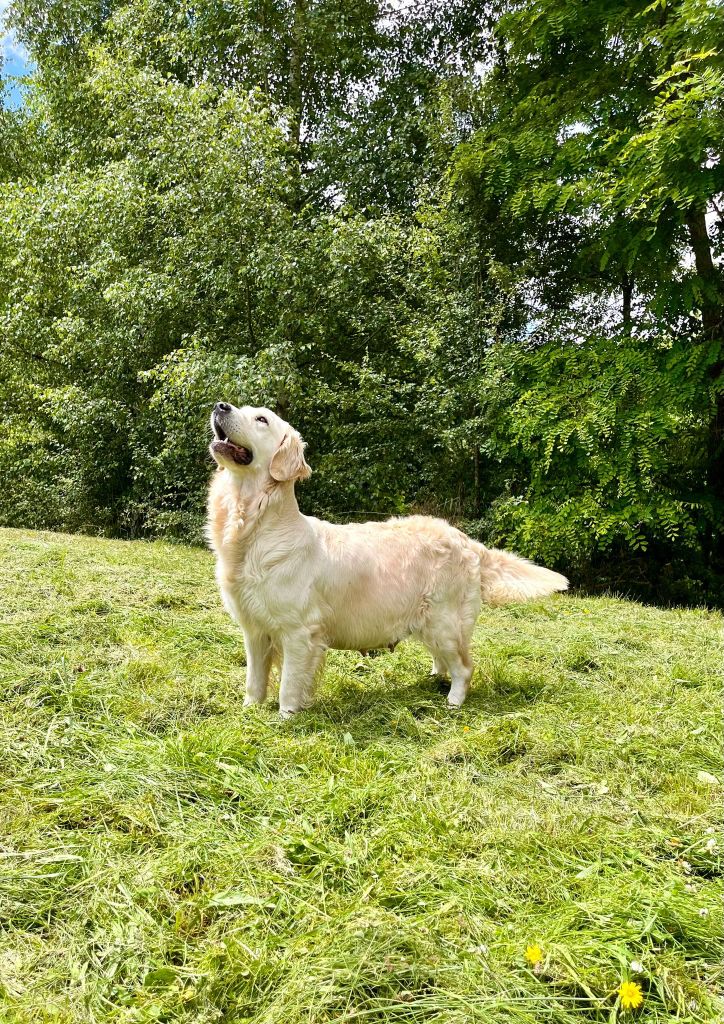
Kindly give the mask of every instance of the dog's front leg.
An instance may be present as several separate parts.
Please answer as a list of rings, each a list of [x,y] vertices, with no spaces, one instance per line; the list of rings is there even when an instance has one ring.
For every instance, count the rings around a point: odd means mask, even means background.
[[[246,690],[244,700],[244,706],[262,703],[266,700],[268,682],[272,658],[272,646],[270,638],[262,634],[253,633],[245,630],[244,634],[247,663]]]
[[[286,637],[282,641],[283,661],[279,700],[281,717],[287,718],[306,707],[311,701],[313,690],[314,677],[320,665],[325,652],[325,645],[314,629],[297,632]]]

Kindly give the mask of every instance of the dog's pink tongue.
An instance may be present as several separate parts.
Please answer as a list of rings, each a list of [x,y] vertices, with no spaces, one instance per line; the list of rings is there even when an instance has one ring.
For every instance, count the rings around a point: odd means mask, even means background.
[[[213,442],[213,448],[215,452],[233,460],[236,464],[247,465],[252,461],[252,453],[244,447],[236,445],[229,441],[217,440]]]

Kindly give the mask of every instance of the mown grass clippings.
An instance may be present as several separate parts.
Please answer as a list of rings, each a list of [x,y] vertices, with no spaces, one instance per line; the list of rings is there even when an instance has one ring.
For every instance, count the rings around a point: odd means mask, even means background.
[[[543,604],[485,611],[475,636],[476,672],[471,696],[460,712],[450,713],[422,649],[409,642],[375,659],[344,652],[331,653],[317,706],[289,722],[280,722],[274,706],[242,709],[244,655],[239,632],[220,609],[208,553],[176,546],[0,530],[3,551],[0,750],[0,1020],[9,1024],[144,1024],[148,1022],[295,1024],[354,1022],[525,1024],[626,1020],[710,1024],[722,1015],[722,876],[720,687],[721,619],[698,610],[661,610],[612,599],[557,598]]]

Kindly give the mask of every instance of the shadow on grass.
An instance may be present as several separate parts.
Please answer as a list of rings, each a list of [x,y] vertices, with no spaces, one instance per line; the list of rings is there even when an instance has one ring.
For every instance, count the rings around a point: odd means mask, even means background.
[[[313,706],[283,724],[297,734],[316,734],[338,739],[346,734],[349,740],[365,745],[383,740],[437,737],[452,722],[464,723],[485,718],[495,719],[518,712],[535,703],[542,695],[545,686],[539,681],[522,677],[499,688],[488,679],[476,680],[462,709],[452,708],[446,702],[451,683],[443,678],[421,674],[415,682],[401,685],[365,680],[352,679],[335,693],[326,695],[323,679]]]

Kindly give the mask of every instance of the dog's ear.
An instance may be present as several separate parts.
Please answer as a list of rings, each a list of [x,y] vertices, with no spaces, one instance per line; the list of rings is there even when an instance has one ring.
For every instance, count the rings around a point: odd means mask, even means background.
[[[293,480],[306,480],[312,472],[304,457],[304,451],[305,445],[297,431],[290,430],[285,436],[272,458],[269,469],[270,474],[275,481],[282,482]]]

